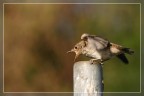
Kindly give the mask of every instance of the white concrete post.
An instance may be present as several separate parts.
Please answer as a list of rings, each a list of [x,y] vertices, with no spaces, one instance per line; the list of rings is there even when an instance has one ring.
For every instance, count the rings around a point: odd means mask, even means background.
[[[104,88],[103,81],[103,74],[102,65],[100,64],[92,64],[88,61],[78,61],[80,62],[76,62],[74,65],[73,71],[74,73],[74,96],[103,96],[103,92],[102,94]]]

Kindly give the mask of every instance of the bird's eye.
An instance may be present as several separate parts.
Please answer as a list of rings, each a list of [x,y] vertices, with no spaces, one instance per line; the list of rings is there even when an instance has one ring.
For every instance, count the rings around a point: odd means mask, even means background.
[[[77,47],[73,47],[76,49],[77,49]]]

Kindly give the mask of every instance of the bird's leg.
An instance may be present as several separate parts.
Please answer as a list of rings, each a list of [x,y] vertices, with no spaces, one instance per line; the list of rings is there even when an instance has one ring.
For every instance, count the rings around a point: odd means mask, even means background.
[[[102,61],[102,59],[91,59],[90,62],[91,64],[98,63],[103,64]]]

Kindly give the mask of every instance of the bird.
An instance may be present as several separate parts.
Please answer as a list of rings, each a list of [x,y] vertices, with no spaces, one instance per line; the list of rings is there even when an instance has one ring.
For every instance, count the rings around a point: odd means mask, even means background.
[[[101,37],[102,36],[91,35],[87,33],[83,33],[81,36],[81,41],[79,42],[69,51],[66,53],[74,52],[76,55],[74,61],[78,58],[78,56],[82,54],[83,55],[87,56],[87,57],[91,58],[90,60],[91,64],[95,63],[96,62],[102,64],[106,61],[111,59],[111,58],[116,56],[117,57],[123,62],[123,63],[128,64],[129,62],[125,54],[127,54],[131,55],[135,52],[129,48],[113,43],[106,39]]]

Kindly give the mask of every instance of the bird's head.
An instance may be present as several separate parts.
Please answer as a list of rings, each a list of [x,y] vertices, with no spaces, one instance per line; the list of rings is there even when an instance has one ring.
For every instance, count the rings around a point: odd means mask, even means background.
[[[82,54],[83,50],[83,49],[86,45],[84,41],[81,41],[75,45],[74,48],[67,52],[68,53],[74,52],[76,54],[75,57],[74,61],[77,59],[80,54]]]

